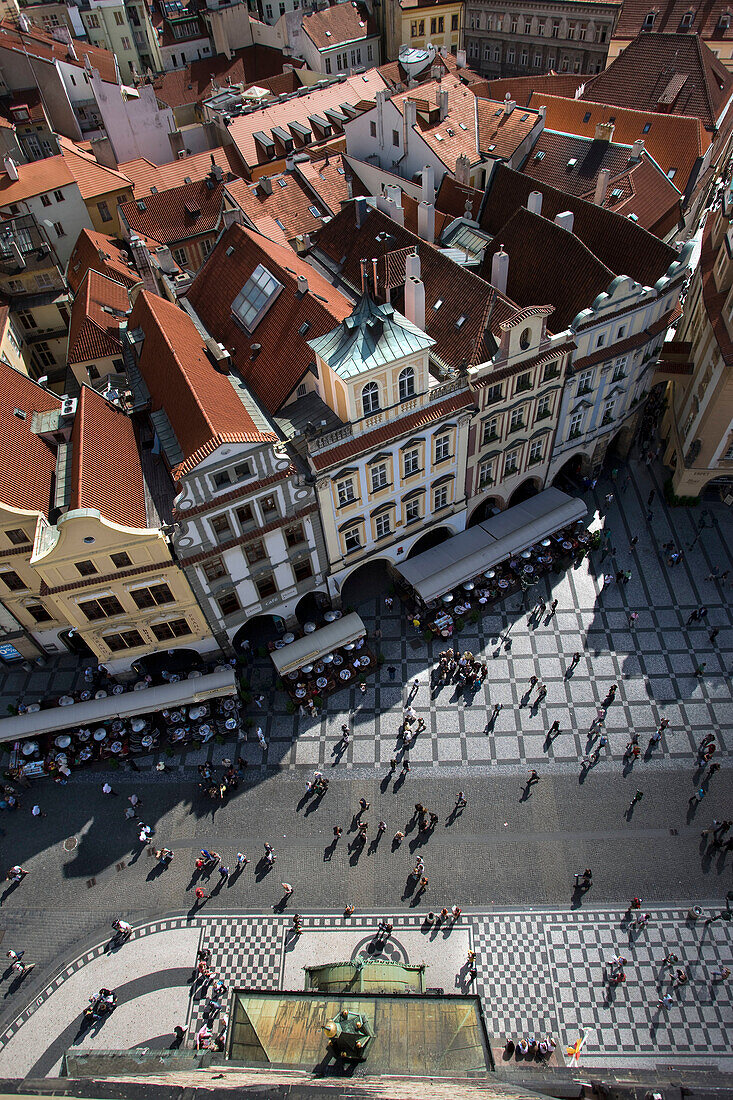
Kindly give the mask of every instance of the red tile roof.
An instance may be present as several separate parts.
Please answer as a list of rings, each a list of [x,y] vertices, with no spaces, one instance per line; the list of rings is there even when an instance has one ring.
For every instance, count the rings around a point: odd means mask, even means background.
[[[61,154],[26,164],[17,165],[19,180],[13,180],[4,170],[0,176],[0,205],[5,206],[22,201],[47,191],[63,188],[75,183],[75,179]]]
[[[433,405],[429,405],[413,414],[393,420],[374,431],[357,436],[338,446],[317,453],[311,456],[310,460],[317,471],[325,470],[393,439],[421,428],[451,413],[476,404],[470,391],[466,390]]]
[[[322,10],[304,13],[301,29],[320,51],[327,50],[338,45],[347,45],[379,34],[378,28],[363,7],[352,0],[345,0]]]
[[[221,215],[224,187],[223,182],[209,186],[211,180],[199,180],[147,196],[142,200],[136,199],[120,205],[119,212],[131,230],[163,244],[173,244],[217,229]]]
[[[647,0],[625,0],[612,39],[631,39],[641,33],[647,16],[651,11],[656,14],[653,29],[658,32],[668,31],[675,32],[680,31],[683,16],[689,12],[695,13],[688,35],[699,35],[706,41],[712,40],[716,42],[733,40],[733,25],[721,26],[721,16],[731,14],[730,4],[725,0],[705,0],[705,3],[686,0],[667,0],[650,6]]]
[[[296,387],[314,360],[313,352],[306,342],[330,331],[352,311],[351,302],[289,248],[268,240],[236,223],[226,231],[191,286],[188,298],[210,333],[230,351],[236,368],[262,405],[272,414],[276,413]],[[282,283],[283,288],[250,336],[234,319],[231,308],[233,302],[258,264],[262,264]],[[298,292],[297,278],[301,273],[308,279],[309,291],[303,295]],[[256,343],[261,346],[255,356],[251,346]],[[299,329],[307,324],[307,331],[301,335]]]
[[[0,360],[0,503],[29,512],[40,512],[48,516],[51,505],[51,494],[56,464],[55,450],[31,430],[33,413],[61,409],[61,399],[37,385],[27,377]],[[15,415],[16,409],[27,415],[20,417]]]
[[[89,269],[95,270],[128,287],[138,285],[141,281],[137,271],[126,263],[129,254],[121,247],[121,243],[106,235],[93,230],[82,229],[69,259],[66,275],[69,286],[73,292],[77,291]]]
[[[470,186],[459,183],[449,172],[443,176],[436,198],[436,209],[453,218],[465,217],[467,204],[470,203],[470,217],[475,220],[478,215],[480,204],[483,197],[483,192]]]
[[[274,95],[296,90],[301,84],[293,72],[283,73],[284,56],[280,50],[260,45],[256,45],[236,51],[230,60],[222,55],[192,62],[185,67],[168,72],[154,79],[153,84],[157,98],[172,108],[187,104],[198,103],[215,93],[214,82],[221,88],[229,82],[250,87],[254,84],[267,86],[266,81],[273,78],[277,85],[271,89]],[[296,59],[288,58],[286,62],[297,68],[304,63]]]
[[[500,163],[492,174],[487,190],[487,198],[481,217],[481,228],[501,240],[502,228],[520,207],[526,206],[530,191],[540,191],[543,195],[542,216],[552,221],[559,212],[570,211],[574,214],[573,234],[591,251],[598,261],[616,275],[625,275],[644,285],[652,286],[678,258],[676,251],[630,220],[514,171]],[[562,254],[554,253],[551,257],[545,256],[540,267],[545,276],[546,293],[542,299],[553,301],[550,292],[556,282],[555,273],[567,267]],[[537,256],[529,243],[526,248]]]
[[[340,210],[341,203],[348,200],[348,186],[347,179],[352,173],[343,154],[337,153],[324,157],[318,153],[310,162],[298,163],[297,168],[333,215]]]
[[[586,78],[575,75],[550,72],[545,74],[502,78],[488,81],[488,94],[491,98],[503,101],[507,94],[521,106],[530,105],[530,98],[533,92],[563,96],[572,98]]]
[[[88,386],[82,386],[72,431],[72,463],[70,509],[96,509],[108,521],[129,527],[144,528],[148,527],[143,475],[132,421],[122,410],[111,404]]]
[[[444,58],[440,53],[436,53],[431,63],[427,64],[416,77],[411,77],[398,60],[386,63],[379,67],[379,72],[390,86],[405,88],[411,78],[416,79],[419,84],[432,79],[432,69],[435,65],[444,73],[451,73],[455,75],[465,83],[478,85],[485,84],[480,75],[465,65],[459,67],[456,59],[450,52]]]
[[[631,146],[638,139],[644,139],[646,149],[666,174],[674,169],[674,181],[681,190],[685,190],[692,171],[711,143],[711,138],[699,119],[688,116],[662,114],[652,111],[639,111],[586,100],[580,100],[537,92],[530,96],[530,105],[538,110],[543,104],[546,108],[546,129],[593,138],[598,123],[606,123],[612,115],[614,122],[613,141]]]
[[[649,156],[643,153],[641,157],[632,160],[630,147],[617,143],[570,135],[545,129],[540,136],[522,170],[524,174],[593,203],[597,180],[602,169],[611,173],[603,206],[623,215],[635,214],[642,227],[662,238],[681,218],[681,195],[675,186]]]
[[[441,79],[427,82],[414,89],[394,95],[391,101],[404,117],[405,103],[409,98],[417,103],[417,131],[433,153],[453,172],[457,157],[464,153],[472,164],[479,160],[476,117],[477,101],[471,88],[450,73]],[[441,92],[448,92],[448,108],[446,117],[439,121],[437,109]]]
[[[175,478],[182,476],[223,443],[276,442],[278,435],[257,428],[248,411],[238,398],[226,376],[215,368],[208,356],[201,335],[191,319],[180,307],[160,297],[144,291],[139,294],[129,321],[129,330],[141,328],[145,334],[138,366],[150,394],[152,411],[164,409],[185,458],[172,472]]]
[[[404,310],[405,257],[408,251],[418,251],[421,263],[421,278],[425,286],[426,318],[425,330],[436,342],[431,353],[451,367],[458,368],[464,365],[484,362],[494,352],[492,334],[498,340],[500,324],[514,314],[515,306],[497,293],[486,281],[468,269],[455,263],[436,248],[429,245],[376,209],[369,208],[360,228],[356,228],[354,204],[350,203],[322,229],[317,242],[317,250],[322,250],[355,288],[360,286],[360,259],[377,260],[380,293],[387,280],[392,287],[391,302],[398,311]]]
[[[316,234],[322,226],[321,218],[329,213],[328,209],[315,198],[299,179],[297,173],[286,172],[268,177],[272,192],[268,194],[262,189],[261,176],[255,184],[240,179],[227,184],[227,192],[251,222],[254,227],[258,229],[261,217],[271,218],[280,223],[287,240],[293,240],[297,235]],[[315,209],[321,216],[314,216],[311,208]]]
[[[211,170],[213,163],[219,165],[223,171],[225,180],[240,176],[244,169],[234,147],[230,145],[222,148],[215,148],[164,164],[158,166],[145,158],[139,158],[120,164],[119,169],[133,184],[135,200],[151,195],[151,187],[160,192],[185,184],[187,178],[192,181],[205,179]]]
[[[69,44],[57,40],[36,27],[29,31],[24,31],[9,20],[3,20],[0,24],[0,50],[4,48],[26,57],[39,59],[51,63],[60,61],[82,68],[87,57],[93,68],[98,71],[102,80],[116,84],[117,78],[113,53],[105,49],[74,39],[72,54]]]
[[[76,181],[83,199],[92,199],[108,194],[125,190],[129,193],[131,189],[131,182],[120,172],[100,164],[93,155],[80,148],[73,142],[59,134],[57,138],[65,162],[71,174]]]
[[[581,98],[621,107],[698,117],[708,131],[716,130],[720,116],[733,91],[733,76],[697,35],[649,32],[639,35],[604,71],[588,79]]]
[[[131,309],[127,287],[93,270],[89,270],[75,297],[72,309],[69,330],[67,360],[72,364],[121,355],[120,322],[126,319],[108,311],[114,310],[119,314],[125,314]]]
[[[477,102],[479,150],[483,153],[489,153],[494,158],[510,159],[537,124],[539,117],[538,113],[530,109],[515,108],[510,114],[506,113],[503,102],[492,99],[478,98]]]

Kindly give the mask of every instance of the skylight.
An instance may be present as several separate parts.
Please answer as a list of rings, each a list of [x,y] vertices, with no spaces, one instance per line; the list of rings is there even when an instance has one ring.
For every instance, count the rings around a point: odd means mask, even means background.
[[[443,303],[443,300],[439,297],[434,304],[433,309],[436,310],[440,309]]]
[[[586,112],[584,116],[583,121],[584,124],[589,122],[591,117],[591,112]]]
[[[279,218],[274,219],[276,223],[283,231],[283,232],[287,232],[285,226]]]
[[[460,329],[466,321],[466,315],[461,315],[456,322],[456,328]]]
[[[254,332],[259,322],[284,287],[261,263],[256,268],[232,304],[232,312],[250,334]]]
[[[543,150],[539,150],[535,155],[535,159],[539,161],[543,159],[545,155],[545,151]]]
[[[462,122],[459,122],[459,126],[462,130],[466,131],[468,128],[466,124]]]
[[[649,132],[651,127],[651,122],[649,122],[644,125],[642,132],[643,133],[645,134]]]
[[[315,205],[309,206],[309,211],[314,218],[321,218],[321,213]]]
[[[287,185],[287,179],[283,178],[278,179],[278,183],[281,188],[285,188]]]

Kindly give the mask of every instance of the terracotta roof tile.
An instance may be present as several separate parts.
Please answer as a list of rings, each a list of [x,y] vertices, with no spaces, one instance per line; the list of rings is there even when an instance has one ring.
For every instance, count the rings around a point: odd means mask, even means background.
[[[198,103],[215,93],[213,82],[222,87],[229,82],[249,87],[256,83],[262,86],[270,77],[284,85],[272,94],[296,90],[300,83],[294,73],[283,73],[284,56],[280,50],[256,44],[236,51],[230,60],[222,55],[192,62],[185,67],[168,72],[154,79],[153,84],[157,98],[172,108],[188,104]],[[296,59],[287,59],[296,69],[303,63]]]
[[[322,226],[321,218],[330,212],[317,200],[303,184],[296,173],[286,172],[268,177],[271,189],[269,194],[264,191],[261,176],[255,184],[240,179],[227,184],[227,192],[257,230],[262,217],[273,218],[279,225],[288,240],[307,233],[316,234]]]
[[[160,192],[185,184],[187,178],[193,181],[205,179],[211,170],[212,163],[220,166],[224,172],[225,180],[242,175],[243,167],[234,147],[230,145],[225,147],[212,149],[164,164],[157,165],[143,157],[120,164],[119,169],[132,183],[136,200],[151,194],[151,187]]]
[[[191,319],[180,307],[144,290],[138,296],[129,321],[129,330],[141,328],[145,334],[138,366],[150,394],[152,411],[164,409],[185,458],[173,471],[174,477],[180,477],[224,442],[276,442],[278,435],[260,430],[243,404],[237,397],[227,377],[215,368],[208,356],[201,335]]]
[[[297,164],[297,168],[331,213],[335,215],[340,209],[341,203],[348,200],[348,187],[347,178],[352,174],[346,159],[341,153],[324,157],[318,155],[311,161]]]
[[[630,220],[532,179],[499,163],[493,173],[487,189],[487,198],[481,217],[481,226],[487,232],[501,240],[502,228],[519,208],[526,206],[530,191],[539,191],[543,194],[542,217],[552,221],[557,214],[568,210],[574,213],[573,233],[613,275],[627,275],[643,285],[653,285],[677,258],[676,251]],[[552,257],[543,257],[542,269],[546,274],[547,293],[542,298],[552,300],[548,291],[556,285],[555,272],[567,266],[562,254],[554,253]],[[536,256],[533,247],[528,243],[527,248]]]
[[[130,309],[128,289],[122,285],[95,271],[90,269],[74,299],[70,320],[67,359],[72,364],[91,361],[95,359],[121,355],[120,321],[126,321],[125,315]],[[115,310],[117,315],[109,311]]]
[[[404,117],[404,104],[409,99],[417,102],[417,128],[422,138],[434,153],[451,171],[455,171],[455,163],[458,156],[465,154],[472,165],[479,159],[476,126],[476,98],[471,90],[453,75],[447,75],[439,81],[432,80],[410,90],[394,95],[391,101]],[[439,121],[437,110],[440,92],[448,92],[448,108],[446,117]],[[430,115],[434,115],[434,121],[430,121]]]
[[[642,32],[647,15],[651,12],[657,13],[653,30],[660,32],[667,31],[676,33],[680,30],[683,16],[689,12],[693,12],[694,16],[689,33],[699,35],[706,41],[712,40],[716,42],[733,40],[733,29],[728,18],[728,27],[721,23],[721,16],[731,14],[730,4],[725,0],[705,0],[705,3],[686,0],[664,0],[650,6],[648,0],[625,0],[612,39],[632,39]]]
[[[260,402],[273,415],[295,389],[313,361],[313,353],[307,342],[330,331],[352,311],[351,302],[289,248],[267,240],[251,230],[235,223],[225,232],[190,288],[189,300],[210,333],[230,351],[237,369]],[[232,303],[258,264],[264,265],[284,286],[251,335],[246,333],[232,315]],[[297,291],[297,277],[300,273],[308,279],[309,291],[303,295]],[[251,350],[254,343],[261,345],[255,356]],[[300,329],[308,325],[307,330],[301,334]]]
[[[412,432],[460,409],[474,405],[474,399],[470,391],[466,390],[444,400],[428,406],[411,415],[395,419],[371,432],[354,437],[347,442],[312,455],[311,461],[316,470],[321,471],[332,467],[390,440]]]
[[[691,115],[700,119],[708,131],[716,130],[720,116],[733,91],[733,77],[698,35],[649,32],[639,35],[604,71],[588,79],[581,98],[613,105],[668,114]]]
[[[642,227],[662,237],[680,218],[681,195],[674,185],[646,153],[632,161],[630,146],[606,141],[574,136],[545,129],[540,136],[522,170],[524,174],[592,202],[598,177],[602,170],[609,170],[610,176],[603,206],[623,215],[635,214]]]
[[[477,98],[479,150],[483,153],[490,153],[494,159],[504,158],[508,160],[512,156],[538,123],[539,113],[529,109],[516,108],[507,116],[503,103],[496,100]]]
[[[10,119],[21,124],[29,120],[36,123],[43,123],[48,121],[41,95],[38,87],[15,93],[6,101]],[[18,112],[26,110],[28,118],[20,118]]]
[[[120,409],[110,403],[88,386],[82,386],[72,431],[72,461],[70,509],[96,509],[108,521],[129,527],[144,528],[148,527],[144,483],[137,442],[131,419]]]
[[[483,362],[492,354],[492,333],[498,335],[500,324],[514,314],[515,306],[497,293],[486,281],[465,267],[458,265],[438,250],[397,224],[379,210],[369,208],[360,228],[355,227],[354,203],[343,206],[342,212],[323,228],[317,242],[317,250],[322,250],[355,288],[360,287],[360,259],[377,257],[379,285],[383,292],[386,279],[392,287],[391,302],[398,311],[403,311],[406,252],[417,250],[421,263],[421,278],[425,286],[426,318],[425,332],[436,341],[432,354],[452,368]]]
[[[99,163],[93,155],[79,148],[71,141],[59,134],[57,139],[65,162],[73,177],[76,181],[83,199],[91,199],[114,192],[131,189],[131,182],[121,173]]]
[[[378,28],[361,5],[345,0],[328,8],[303,14],[302,30],[310,39],[318,50],[327,50],[337,45],[347,45],[379,34]]]
[[[674,169],[674,182],[684,192],[692,171],[711,143],[711,139],[700,120],[691,116],[663,114],[652,111],[639,111],[586,100],[579,100],[537,92],[530,96],[530,105],[535,108],[546,107],[545,129],[594,138],[597,125],[614,118],[613,141],[631,146],[638,139],[644,139],[645,148],[666,174]]]
[[[466,213],[466,205],[470,202],[470,215],[473,219],[477,218],[484,192],[468,185],[460,184],[451,174],[447,173],[443,177],[436,198],[436,209],[453,218],[464,217]]]
[[[146,196],[144,200],[136,199],[120,205],[119,212],[131,230],[149,237],[163,244],[172,244],[202,234],[216,230],[219,224],[222,207],[224,184],[219,182],[210,187],[207,180],[196,180],[191,183]]]
[[[40,512],[48,516],[51,505],[51,495],[56,463],[55,451],[43,440],[31,430],[33,413],[55,410],[61,407],[60,399],[37,385],[27,377],[0,360],[0,503],[31,512]],[[22,418],[15,415],[15,409],[26,415]]]
[[[86,57],[99,73],[102,80],[116,84],[117,80],[114,55],[105,49],[74,39],[72,53],[68,44],[58,41],[35,26],[29,31],[22,30],[9,20],[3,20],[0,24],[0,49],[7,49],[31,58],[37,58],[50,63],[60,61],[83,68]]]
[[[77,291],[89,269],[95,270],[128,287],[133,287],[142,281],[136,271],[127,264],[128,253],[121,247],[121,243],[106,235],[93,230],[82,229],[69,259],[66,275],[69,286],[73,292]]]
[[[530,98],[533,92],[551,94],[559,96],[574,97],[576,92],[586,78],[576,75],[551,72],[540,75],[502,78],[488,81],[488,93],[491,98],[503,101],[508,93],[519,105],[526,106],[530,104]]]
[[[26,164],[17,165],[19,180],[12,180],[4,170],[0,177],[0,205],[4,206],[22,201],[45,192],[64,187],[75,183],[75,179],[63,156],[57,155]]]

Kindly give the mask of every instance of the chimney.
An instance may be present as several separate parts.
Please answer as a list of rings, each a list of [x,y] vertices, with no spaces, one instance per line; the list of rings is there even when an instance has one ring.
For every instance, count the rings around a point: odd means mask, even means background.
[[[425,288],[422,280],[414,276],[410,276],[406,279],[404,292],[405,310],[405,316],[411,323],[425,332]]]
[[[423,167],[421,175],[422,183],[422,191],[421,198],[423,202],[434,204],[435,200],[434,173],[433,167],[428,165]]]
[[[3,159],[4,170],[12,181],[18,181],[19,177],[17,165],[11,156],[5,156]]]
[[[373,296],[376,301],[378,297],[378,258],[372,258],[373,287]]]
[[[391,219],[394,222],[404,228],[404,211],[401,202],[396,202],[391,198],[386,200],[386,212]]]
[[[512,100],[510,96],[510,93],[506,93],[505,97],[504,106],[504,113],[508,116],[512,113],[516,106],[516,101]]]
[[[491,283],[499,293],[506,294],[508,278],[508,273],[509,259],[508,255],[503,249],[503,245],[500,245],[500,250],[492,257]]]
[[[385,193],[388,200],[390,200],[399,206],[401,206],[402,198],[402,191],[399,185],[390,184],[385,187]]]
[[[354,204],[355,208],[356,225],[356,229],[360,229],[367,215],[367,203],[365,198],[361,197],[356,199]]]
[[[418,208],[418,235],[428,243],[433,244],[435,239],[435,207],[430,203],[420,201]]]
[[[466,67],[466,49],[458,49],[456,53],[456,65],[458,69]]]
[[[309,288],[308,284],[308,280],[306,276],[302,275],[298,275],[297,280],[297,293],[301,296],[306,294]]]
[[[448,113],[448,106],[449,94],[447,89],[440,88],[437,97],[439,109],[439,120],[443,122],[446,118]]]
[[[565,211],[557,214],[554,220],[557,225],[565,229],[572,234],[574,221],[574,214],[570,211]]]
[[[286,171],[290,172],[294,171],[295,165],[295,157],[291,154],[286,157]]]
[[[599,122],[595,128],[595,140],[599,141],[608,142],[612,141],[615,129],[615,124],[610,122]]]
[[[272,195],[272,182],[270,178],[266,176],[262,176],[258,181],[257,185],[264,195]]]
[[[353,178],[350,176],[346,176],[347,195],[348,199],[353,199]]]
[[[421,273],[421,264],[419,254],[416,247],[414,252],[408,254],[406,258],[406,278],[413,277],[419,280]]]
[[[541,213],[543,197],[542,193],[538,191],[534,191],[529,194],[527,201],[527,209],[531,212],[540,215]]]
[[[599,206],[602,206],[606,197],[610,176],[610,172],[607,168],[603,168],[599,173],[597,180],[594,197],[594,203]]]
[[[469,179],[470,163],[466,154],[462,153],[457,157],[456,162],[455,176],[456,182],[465,186],[469,186]]]
[[[415,100],[409,98],[404,101],[404,113],[403,115],[405,123],[408,129],[416,125],[417,119],[417,105]]]
[[[643,138],[638,138],[633,144],[631,154],[631,160],[640,160],[645,148],[645,142]]]
[[[361,290],[362,294],[366,293],[367,287],[367,261],[364,257],[360,261],[361,285]]]

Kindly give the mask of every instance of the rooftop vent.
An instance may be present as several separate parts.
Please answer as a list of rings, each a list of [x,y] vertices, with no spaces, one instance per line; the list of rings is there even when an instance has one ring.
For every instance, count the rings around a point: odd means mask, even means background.
[[[577,158],[570,158],[567,162],[566,167],[568,171],[572,171],[576,167],[578,163]]]

